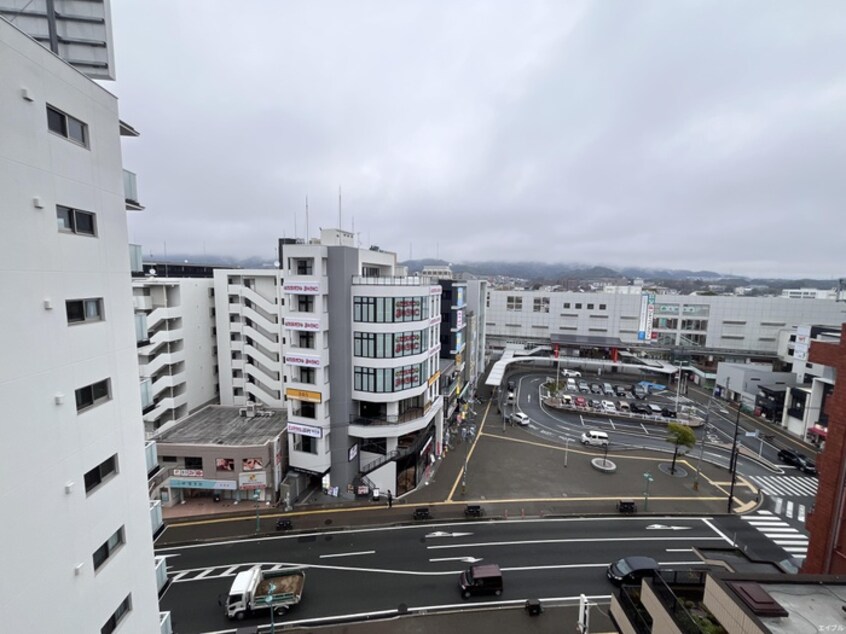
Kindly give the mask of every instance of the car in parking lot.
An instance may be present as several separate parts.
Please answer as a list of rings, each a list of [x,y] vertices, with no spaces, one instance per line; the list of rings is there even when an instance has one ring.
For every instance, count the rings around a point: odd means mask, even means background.
[[[637,414],[651,414],[651,410],[649,408],[647,404],[640,403],[636,401],[632,401],[630,404],[630,412]]]
[[[647,391],[644,387],[640,385],[635,385],[633,393],[635,398],[640,400],[645,399],[647,395]]]
[[[618,411],[613,401],[607,400],[603,400],[601,403],[602,410],[606,412],[615,413]]]
[[[515,382],[513,380],[509,380],[507,383],[507,387],[508,391],[514,391],[516,386]]]
[[[590,385],[590,389],[591,393],[596,394],[602,394],[603,390],[601,385],[597,383],[593,383]]]
[[[668,407],[664,407],[661,411],[661,415],[666,418],[673,418],[673,419],[677,418],[677,412],[673,409]]]
[[[522,426],[528,426],[530,422],[530,418],[525,414],[521,412],[514,412],[511,416],[512,423]]]
[[[590,399],[589,402],[589,406],[594,409],[601,409],[602,406],[600,400],[596,399]]]
[[[629,584],[638,583],[642,578],[654,576],[658,569],[658,563],[653,559],[649,557],[639,556],[629,556],[621,559],[610,564],[607,570],[607,576],[610,581],[616,585]]]
[[[577,407],[585,408],[588,404],[587,399],[583,396],[576,396],[574,400],[574,405]]]
[[[616,385],[615,387],[614,385],[614,390],[615,394],[619,397],[623,397],[625,395],[626,391],[625,387],[621,385]]]
[[[585,393],[589,393],[590,391],[590,387],[588,383],[584,380],[580,380],[578,383],[578,388],[580,392]]]

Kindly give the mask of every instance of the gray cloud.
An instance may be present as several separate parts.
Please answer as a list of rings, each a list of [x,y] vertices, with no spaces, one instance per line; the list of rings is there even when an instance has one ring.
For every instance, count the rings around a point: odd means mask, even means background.
[[[142,131],[141,139],[124,141],[125,166],[138,173],[144,212],[130,215],[130,239],[159,254],[166,240],[170,252],[273,256],[276,236],[305,235],[304,198],[309,197],[310,231],[338,224],[338,186],[343,187],[343,227],[354,225],[363,240],[409,255],[458,261],[496,259],[710,269],[738,274],[784,276],[843,276],[846,272],[842,207],[846,196],[846,10],[842,3],[490,2],[428,3],[424,2],[204,3],[200,12],[195,4],[137,0],[112,4],[119,82],[108,87],[120,96],[122,117]]]

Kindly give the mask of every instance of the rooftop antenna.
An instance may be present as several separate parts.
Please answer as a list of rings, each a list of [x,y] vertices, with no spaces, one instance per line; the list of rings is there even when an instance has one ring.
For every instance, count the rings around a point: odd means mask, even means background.
[[[308,196],[306,196],[305,207],[306,218],[305,237],[305,244],[308,244],[309,240],[309,215]]]

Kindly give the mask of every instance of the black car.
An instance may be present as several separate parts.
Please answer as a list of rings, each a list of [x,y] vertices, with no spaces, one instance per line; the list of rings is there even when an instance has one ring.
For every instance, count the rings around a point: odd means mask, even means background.
[[[600,401],[596,399],[591,399],[588,404],[590,408],[596,409],[600,409],[602,408],[601,401]]]
[[[642,556],[629,556],[610,564],[607,570],[607,576],[610,581],[616,585],[637,583],[644,577],[650,577],[654,575],[658,568],[658,564],[653,558]]]
[[[515,382],[513,380],[509,380],[507,383],[507,387],[508,391],[514,391],[516,386]]]
[[[600,394],[600,396],[603,392],[602,386],[596,383],[594,383],[590,385],[590,387],[591,393],[596,394]]]
[[[645,399],[648,394],[647,390],[643,386],[637,385],[634,388],[634,394],[635,398],[640,399]]]
[[[817,475],[817,471],[815,463],[810,459],[805,456],[799,455],[799,460],[796,466],[800,470],[810,475]]]
[[[673,419],[677,418],[677,412],[671,408],[665,407],[663,407],[661,412],[662,416],[666,418],[673,418]]]
[[[647,404],[642,404],[635,401],[630,403],[630,412],[638,414],[650,414],[652,413],[650,409]]]
[[[626,392],[625,387],[621,385],[618,385],[613,388],[615,392],[618,397],[622,397],[624,396]]]
[[[798,466],[799,461],[801,457],[805,457],[800,454],[792,450],[788,449],[781,449],[778,453],[778,459],[786,464],[794,466]]]

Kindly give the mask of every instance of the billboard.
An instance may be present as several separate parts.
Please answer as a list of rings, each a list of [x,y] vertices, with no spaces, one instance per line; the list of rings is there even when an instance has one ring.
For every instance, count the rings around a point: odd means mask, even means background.
[[[652,337],[652,324],[655,311],[655,293],[642,293],[639,320],[638,335],[637,337],[639,341],[651,341]]]

